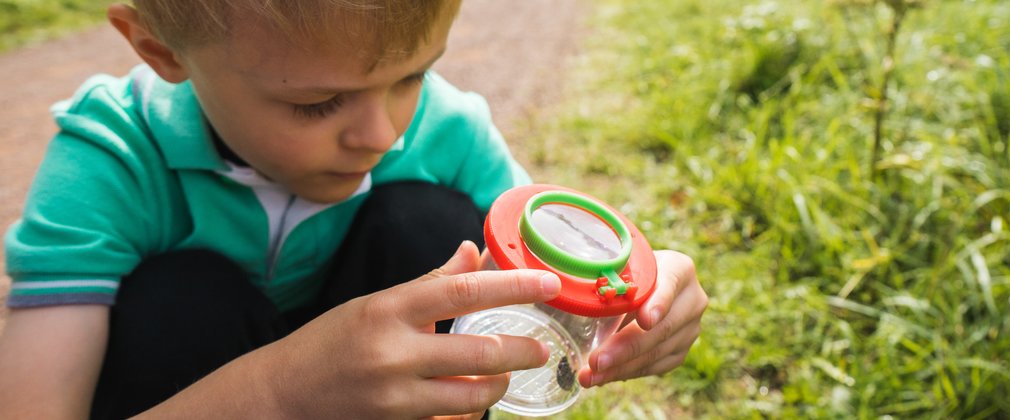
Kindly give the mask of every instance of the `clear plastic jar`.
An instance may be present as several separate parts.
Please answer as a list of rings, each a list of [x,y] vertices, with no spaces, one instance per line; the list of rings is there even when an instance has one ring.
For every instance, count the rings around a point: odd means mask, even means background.
[[[587,365],[589,353],[617,330],[626,313],[638,307],[651,293],[655,277],[655,260],[648,244],[634,226],[615,211],[590,197],[566,188],[548,185],[532,185],[509,190],[494,203],[485,225],[485,236],[490,256],[485,256],[483,270],[525,268],[543,269],[555,272],[562,280],[562,293],[551,302],[494,308],[458,317],[452,326],[451,333],[487,335],[496,334],[532,337],[545,344],[551,352],[544,367],[512,373],[508,391],[496,406],[504,411],[527,416],[543,416],[559,412],[576,402],[581,389],[576,376],[580,368]]]
[[[581,389],[577,379],[577,373],[581,366],[587,365],[589,352],[595,348],[618,329],[624,315],[597,318],[581,316],[560,310],[544,303],[516,305],[480,311],[457,318],[452,327],[451,333],[483,335],[501,334],[534,338],[548,347],[550,356],[545,365],[535,369],[513,372],[507,393],[496,406],[511,413],[529,416],[545,416],[564,410],[576,401]],[[496,265],[492,261],[486,269],[497,269]]]

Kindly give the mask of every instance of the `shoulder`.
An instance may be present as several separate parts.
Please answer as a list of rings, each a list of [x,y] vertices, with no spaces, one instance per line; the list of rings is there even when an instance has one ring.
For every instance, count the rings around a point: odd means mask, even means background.
[[[84,119],[98,122],[117,123],[122,119],[132,120],[129,114],[135,105],[132,87],[132,81],[137,73],[143,69],[137,67],[130,75],[119,77],[103,74],[94,75],[84,82],[76,91],[71,98],[58,102],[52,106],[50,110],[58,125],[62,128],[73,128]]]
[[[144,66],[138,66],[130,74],[120,77],[102,74],[93,76],[80,86],[72,97],[54,104],[50,110],[60,131],[52,140],[49,155],[53,155],[53,149],[67,149],[80,153],[97,152],[114,155],[120,160],[161,160],[156,148],[152,143],[150,133],[140,113],[141,104],[138,98],[139,80],[149,69]]]

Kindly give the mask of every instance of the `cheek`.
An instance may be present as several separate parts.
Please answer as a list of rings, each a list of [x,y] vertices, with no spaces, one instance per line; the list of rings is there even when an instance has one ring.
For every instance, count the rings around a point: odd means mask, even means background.
[[[265,146],[264,140],[274,136],[278,130],[276,111],[268,110],[261,104],[256,104],[251,100],[234,96],[226,99],[222,98],[209,98],[201,102],[207,117],[216,131],[232,149],[244,156]]]
[[[219,129],[219,133],[233,150],[257,169],[276,179],[288,178],[305,169],[313,166],[322,157],[330,151],[320,150],[320,128],[307,128],[298,124],[293,124],[283,110],[253,109],[247,107],[241,110],[233,108],[237,112],[230,112],[225,115],[224,122],[226,126]]]
[[[302,130],[297,132],[282,130],[266,133],[266,131],[248,134],[255,136],[247,145],[252,149],[251,154],[255,155],[265,169],[269,167],[283,169],[288,172],[292,171],[296,172],[316,166],[333,153],[328,144],[333,142],[327,142],[318,134]]]
[[[397,98],[392,105],[390,111],[392,120],[397,132],[401,135],[406,132],[412,120],[415,113],[420,91],[419,87],[410,93]]]

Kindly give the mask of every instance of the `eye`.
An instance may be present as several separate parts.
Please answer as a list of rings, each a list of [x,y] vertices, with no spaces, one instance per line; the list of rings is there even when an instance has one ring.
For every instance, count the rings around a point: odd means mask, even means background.
[[[313,119],[323,118],[335,112],[344,103],[344,96],[339,94],[320,103],[300,105],[293,105],[294,114],[299,117]]]
[[[425,76],[427,75],[427,71],[423,72],[414,74],[402,79],[401,83],[405,86],[409,86],[410,87],[421,84],[424,80]]]

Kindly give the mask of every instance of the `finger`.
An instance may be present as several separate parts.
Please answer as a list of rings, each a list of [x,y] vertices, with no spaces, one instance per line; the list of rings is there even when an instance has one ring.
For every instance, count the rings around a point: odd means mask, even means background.
[[[589,362],[594,371],[606,371],[612,366],[626,363],[639,357],[652,350],[690,324],[699,322],[701,316],[707,303],[707,299],[700,287],[693,287],[685,290],[677,300],[678,304],[667,315],[660,323],[648,331],[641,327],[640,321],[633,322],[622,329],[608,339],[590,355]]]
[[[682,329],[675,335],[641,356],[623,363],[617,364],[606,370],[591,370],[591,378],[580,372],[580,381],[585,380],[592,386],[614,381],[623,380],[663,373],[667,370],[657,370],[659,365],[672,355],[681,354],[686,354],[697,338],[700,332],[700,321]]]
[[[479,265],[483,270],[487,267],[491,267],[495,263],[492,255],[491,254],[489,249],[485,247],[481,253],[479,257]],[[493,267],[497,267],[496,265]]]
[[[654,328],[665,316],[671,309],[673,303],[686,287],[697,282],[694,262],[686,255],[672,250],[655,251],[657,263],[658,276],[655,290],[646,303],[636,312],[636,318],[641,326],[648,331]]]
[[[465,273],[423,281],[408,282],[396,291],[397,309],[400,318],[408,323],[421,327],[439,320],[451,318],[484,309],[514,304],[541,302],[553,299],[560,291],[560,281],[556,274],[537,270],[508,270],[504,271],[482,271]]]
[[[502,398],[507,390],[509,381],[506,374],[485,376],[466,376],[428,379],[420,382],[412,394],[417,397],[417,401],[424,401],[423,407],[427,412],[420,413],[421,417],[428,416],[451,415],[465,415],[486,410]]]
[[[590,388],[596,386],[601,386],[611,382],[626,380],[655,375],[661,375],[680,367],[685,361],[688,354],[688,350],[684,350],[679,352],[668,355],[649,366],[645,369],[634,373],[620,376],[593,372],[585,367],[578,372],[578,381],[583,388]]]
[[[688,348],[683,351],[669,355],[653,364],[645,376],[658,375],[662,375],[675,369],[681,366],[685,361],[690,349]]]
[[[475,335],[455,334],[453,335],[433,335],[421,337],[423,341],[416,343],[418,349],[430,349],[427,353],[420,355],[421,365],[417,374],[426,378],[471,375],[492,375],[521,370],[530,369],[542,366],[547,362],[549,355],[548,348],[533,338],[502,335],[479,336]]]
[[[479,264],[479,251],[474,243],[468,240],[464,240],[446,263],[419,278],[421,280],[426,280],[478,270]]]
[[[462,415],[442,416],[438,416],[428,417],[423,420],[475,420],[483,418],[484,411]]]

